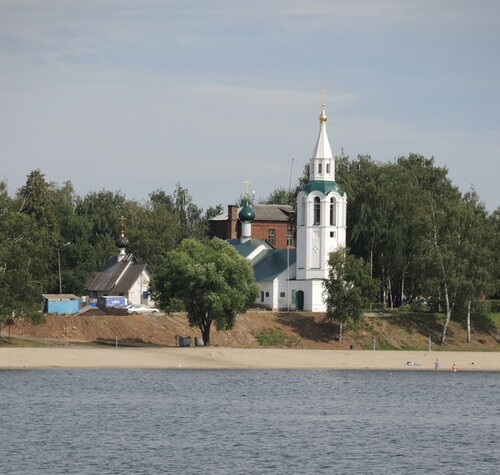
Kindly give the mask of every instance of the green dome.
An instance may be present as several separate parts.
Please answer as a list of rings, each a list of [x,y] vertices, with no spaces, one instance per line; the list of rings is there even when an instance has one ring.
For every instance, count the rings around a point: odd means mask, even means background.
[[[255,214],[253,210],[250,206],[247,198],[244,205],[239,212],[238,217],[240,221],[245,222],[251,221],[255,219]]]

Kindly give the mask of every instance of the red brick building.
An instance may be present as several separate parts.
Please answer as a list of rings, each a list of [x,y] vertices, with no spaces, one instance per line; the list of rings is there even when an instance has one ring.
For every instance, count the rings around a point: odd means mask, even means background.
[[[287,238],[289,246],[294,246],[293,237],[291,230],[290,219],[294,212],[292,206],[288,205],[274,205],[256,204],[251,206],[255,214],[255,218],[252,222],[251,229],[252,239],[259,239],[264,240],[277,249],[287,249]],[[242,231],[238,213],[241,208],[237,205],[228,205],[228,212],[210,219],[210,233],[211,237],[218,237],[222,239],[240,239]]]

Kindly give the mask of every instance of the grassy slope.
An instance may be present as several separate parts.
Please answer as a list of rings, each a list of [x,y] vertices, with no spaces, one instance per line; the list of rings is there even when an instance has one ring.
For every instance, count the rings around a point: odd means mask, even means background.
[[[433,350],[478,351],[500,351],[500,313],[486,317],[477,315],[472,316],[473,331],[471,344],[466,343],[465,321],[451,318],[446,345],[438,345],[443,319],[442,315],[421,313],[417,314],[400,314],[396,313],[370,314],[355,325],[348,323],[342,343],[337,341],[338,327],[334,324],[325,323],[321,314],[251,311],[237,317],[235,329],[219,332],[212,330],[212,344],[216,346],[239,347],[259,347],[259,342],[277,346],[324,349],[348,349],[352,344],[357,349],[373,349],[374,340],[377,349],[399,349],[428,350],[430,334]],[[189,327],[183,314],[170,315],[104,316],[48,316],[45,324],[36,326],[25,322],[19,322],[11,329],[12,335],[23,339],[6,341],[7,329],[3,327],[1,345],[28,344],[24,339],[29,339],[31,344],[60,345],[104,341],[114,344],[117,338],[120,344],[149,344],[175,346],[175,335],[199,336],[199,330]]]

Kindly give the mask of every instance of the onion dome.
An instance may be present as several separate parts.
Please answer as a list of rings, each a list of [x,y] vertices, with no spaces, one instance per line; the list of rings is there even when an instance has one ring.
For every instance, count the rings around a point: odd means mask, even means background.
[[[325,110],[325,104],[322,104],[322,111],[319,118],[320,124],[322,124],[326,123],[327,119],[326,113]]]
[[[253,221],[255,218],[255,214],[248,201],[248,199],[245,199],[245,201],[244,205],[241,209],[238,214],[238,217],[240,221],[245,222]]]
[[[127,247],[129,243],[128,239],[124,236],[123,231],[121,235],[121,236],[115,240],[115,242],[116,246],[120,249],[123,249]]]

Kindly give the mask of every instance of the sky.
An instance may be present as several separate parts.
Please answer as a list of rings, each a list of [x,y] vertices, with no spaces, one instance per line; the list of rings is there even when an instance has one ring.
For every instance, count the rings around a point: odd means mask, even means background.
[[[10,194],[22,186],[31,170],[40,169],[49,181],[61,185],[69,179],[80,196],[99,190],[121,191],[127,198],[145,202],[151,192],[160,189],[171,195],[178,183],[188,190],[199,207],[233,204],[245,191],[244,180],[251,181],[249,190],[257,199],[267,197],[274,189],[295,184],[312,154],[318,134],[321,103],[326,102],[328,136],[334,155],[369,154],[376,162],[386,162],[413,152],[435,158],[436,165],[446,167],[454,184],[464,193],[473,187],[490,212],[500,206],[499,180],[500,176],[500,2],[493,0],[259,0],[242,2],[231,0],[0,0],[0,179],[7,181]]]

